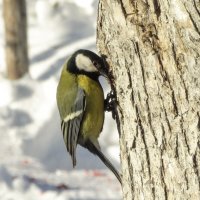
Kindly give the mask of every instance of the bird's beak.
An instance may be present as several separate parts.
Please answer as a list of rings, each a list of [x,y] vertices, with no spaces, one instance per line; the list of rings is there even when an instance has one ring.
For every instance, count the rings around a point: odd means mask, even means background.
[[[105,69],[100,69],[99,71],[100,75],[104,76],[107,80],[108,78],[108,71]]]
[[[99,73],[107,79],[108,79],[108,73],[109,75],[108,66],[104,57],[103,56],[101,66],[99,66]]]

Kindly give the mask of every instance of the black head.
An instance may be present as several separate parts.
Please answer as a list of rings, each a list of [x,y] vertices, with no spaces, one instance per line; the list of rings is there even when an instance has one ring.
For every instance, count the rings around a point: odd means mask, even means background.
[[[106,76],[104,64],[103,59],[96,54],[91,51],[82,49],[81,49],[77,51],[72,55],[67,64],[68,68],[68,69],[71,73],[80,74],[84,74],[95,79],[96,79],[101,75]]]

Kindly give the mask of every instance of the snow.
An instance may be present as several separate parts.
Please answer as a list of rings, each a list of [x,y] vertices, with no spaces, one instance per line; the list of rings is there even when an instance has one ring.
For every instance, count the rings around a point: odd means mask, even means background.
[[[77,165],[75,169],[72,168],[71,158],[67,153],[62,137],[58,112],[55,99],[56,89],[60,74],[62,64],[69,55],[79,48],[85,48],[95,51],[95,26],[97,5],[97,1],[93,0],[85,0],[84,4],[79,0],[74,1],[70,0],[27,0],[28,16],[28,25],[30,69],[28,74],[21,79],[16,81],[10,81],[5,78],[4,38],[3,21],[0,17],[0,91],[1,95],[0,102],[0,128],[1,132],[0,149],[0,200],[34,200],[38,199],[45,200],[62,200],[66,199],[75,200],[117,200],[122,198],[121,187],[114,175],[110,172],[98,158],[81,147],[77,147]],[[110,158],[112,163],[119,169],[119,155],[118,134],[115,123],[110,114],[106,114],[106,118],[103,131],[100,138],[100,142],[103,152]],[[109,87],[105,79],[101,78],[101,82],[106,92],[109,92]],[[2,0],[0,0],[0,13],[2,16]]]

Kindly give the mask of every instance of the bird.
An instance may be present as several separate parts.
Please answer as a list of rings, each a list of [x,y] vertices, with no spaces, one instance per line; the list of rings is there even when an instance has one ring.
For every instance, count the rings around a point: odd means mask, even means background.
[[[61,129],[63,136],[64,141],[66,148],[70,155],[72,159],[72,163],[74,168],[76,165],[76,152],[77,144],[87,149],[92,153],[98,156],[101,160],[114,174],[121,184],[121,176],[106,156],[102,153],[99,142],[98,143],[98,138],[103,129],[105,108],[104,99],[104,93],[101,85],[99,81],[99,76],[102,75],[107,77],[107,72],[105,68],[103,59],[95,53],[89,50],[83,49],[79,49],[72,54],[64,63],[57,88],[56,99],[61,121]]]

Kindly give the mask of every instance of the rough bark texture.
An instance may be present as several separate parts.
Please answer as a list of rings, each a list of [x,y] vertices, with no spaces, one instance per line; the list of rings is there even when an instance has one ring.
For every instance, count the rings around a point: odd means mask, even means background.
[[[18,79],[28,71],[28,62],[27,41],[27,34],[26,7],[26,1],[24,0],[4,0],[3,4],[4,8],[4,22],[5,28],[6,44],[5,51],[6,55],[7,71],[7,75],[9,79]]]
[[[200,199],[200,1],[196,0],[144,0],[100,0],[98,18],[97,43],[100,53],[106,55],[109,66],[113,77],[112,86],[115,90],[118,103],[117,110],[120,139],[122,174],[123,172],[123,193],[124,199]]]

